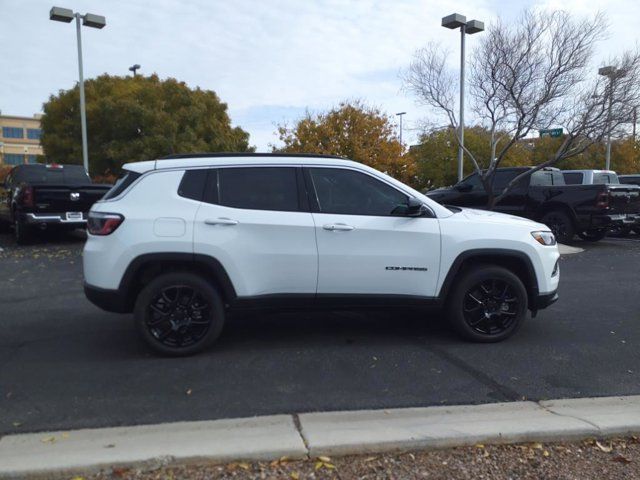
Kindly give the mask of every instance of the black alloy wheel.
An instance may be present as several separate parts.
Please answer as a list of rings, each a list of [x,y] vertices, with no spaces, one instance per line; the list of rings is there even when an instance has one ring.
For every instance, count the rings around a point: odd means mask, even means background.
[[[571,219],[567,214],[562,211],[556,210],[557,211],[552,211],[546,214],[542,217],[541,222],[548,226],[556,238],[559,243],[570,243],[573,239],[575,232]]]
[[[194,345],[205,336],[212,323],[210,316],[211,307],[201,293],[187,285],[176,285],[163,288],[149,303],[146,325],[152,335],[161,343],[171,348],[184,348]]]
[[[467,268],[456,281],[452,291],[447,300],[448,317],[452,327],[463,337],[474,342],[488,343],[501,341],[513,335],[521,326],[526,316],[528,300],[527,290],[518,276],[508,269],[495,265],[483,264]]]
[[[466,324],[475,331],[483,335],[498,335],[508,330],[513,324],[516,319],[519,310],[518,297],[513,286],[505,280],[493,278],[479,282],[468,290],[465,296],[463,309]]]
[[[212,344],[221,333],[224,322],[224,310],[222,300],[218,292],[208,281],[197,275],[187,272],[178,272],[159,276],[145,286],[138,296],[134,310],[136,326],[140,334],[150,347],[162,354],[173,356],[189,355],[202,350]]]

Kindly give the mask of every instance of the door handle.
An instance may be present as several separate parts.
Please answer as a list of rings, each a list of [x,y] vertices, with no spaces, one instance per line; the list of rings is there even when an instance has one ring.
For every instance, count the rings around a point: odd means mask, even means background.
[[[351,231],[355,229],[355,227],[348,225],[339,223],[337,224],[327,224],[323,225],[323,229],[331,231]]]
[[[236,220],[230,219],[226,217],[219,217],[221,218],[213,219],[206,219],[205,218],[204,223],[208,225],[216,225],[233,226],[238,224],[239,222]]]

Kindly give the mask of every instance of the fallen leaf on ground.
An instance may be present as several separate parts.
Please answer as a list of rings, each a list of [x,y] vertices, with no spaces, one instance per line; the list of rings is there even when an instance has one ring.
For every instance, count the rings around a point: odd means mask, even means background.
[[[56,442],[56,438],[53,436],[49,436],[51,437],[45,437],[41,439],[41,442],[44,443],[50,443],[52,444]]]
[[[239,463],[238,466],[243,469],[246,470],[248,470],[250,467],[250,465],[246,463]]]
[[[604,445],[598,441],[596,441],[595,444],[602,452],[606,453],[610,453],[613,449],[610,442],[608,446],[606,445]]]
[[[187,389],[185,393],[187,394],[185,395],[191,395],[192,393],[192,389]]]
[[[291,475],[290,475],[293,480],[299,480],[299,474],[296,472],[292,472]]]
[[[612,459],[612,461],[627,464],[632,462],[632,460],[620,454],[616,454]]]
[[[327,456],[319,456],[318,459],[319,460],[323,462],[330,462],[331,460],[331,458]]]
[[[483,449],[485,447],[484,444],[479,443],[474,446],[479,449]]]

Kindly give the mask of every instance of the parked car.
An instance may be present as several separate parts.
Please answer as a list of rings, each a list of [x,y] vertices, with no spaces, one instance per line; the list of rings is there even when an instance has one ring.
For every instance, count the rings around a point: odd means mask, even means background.
[[[597,241],[605,237],[609,228],[619,225],[634,226],[640,224],[640,189],[634,186],[606,184],[580,185],[566,185],[562,171],[555,168],[546,168],[533,173],[527,182],[517,186],[506,195],[495,207],[495,211],[512,214],[535,220],[547,225],[554,233],[559,242],[570,243],[576,234],[587,241]],[[487,208],[488,196],[477,174],[475,172],[451,188],[435,190],[428,193],[429,197],[443,204],[477,208]],[[511,180],[531,167],[498,168],[493,185],[495,194],[501,193]]]
[[[628,184],[639,185],[640,187],[640,174],[634,174],[632,175],[619,175],[618,178],[620,183],[623,184]]]
[[[619,184],[620,182],[615,171],[607,170],[563,170],[562,172],[566,185],[582,185],[605,184]]]
[[[6,226],[13,225],[16,241],[20,244],[27,242],[36,229],[43,230],[50,228],[74,229],[85,226],[88,212],[93,203],[104,195],[112,186],[93,184],[83,167],[78,165],[38,164],[24,164],[12,168],[0,188],[0,224]]]
[[[508,338],[521,326],[528,309],[534,313],[557,300],[559,254],[554,236],[547,227],[536,222],[496,213],[445,207],[400,182],[360,163],[327,156],[270,154],[183,155],[124,165],[124,179],[90,209],[87,238],[83,256],[86,297],[98,306],[112,312],[133,312],[138,332],[152,348],[166,355],[192,354],[212,344],[220,334],[228,311],[246,308],[341,308],[423,306],[444,308],[453,327],[466,339],[490,343]]]

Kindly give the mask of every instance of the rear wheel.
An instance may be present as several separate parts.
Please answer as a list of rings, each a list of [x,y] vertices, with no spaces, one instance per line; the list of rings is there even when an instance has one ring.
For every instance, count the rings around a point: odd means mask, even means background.
[[[586,241],[595,242],[602,240],[607,234],[607,230],[587,230],[589,231],[581,232],[578,234],[580,238]]]
[[[222,300],[216,289],[200,276],[185,272],[161,275],[145,286],[138,296],[134,309],[135,321],[138,332],[150,347],[161,354],[173,356],[182,356],[194,354],[210,346],[220,336],[224,323],[224,312]]]
[[[526,289],[521,280],[514,274],[505,268],[487,265],[482,265],[466,271],[458,281],[448,301],[448,312],[451,325],[463,337],[472,341],[486,343],[501,341],[511,336],[519,329],[525,318],[527,310],[527,294]]]
[[[545,214],[540,221],[548,226],[552,231],[558,242],[563,243],[569,243],[572,241],[575,234],[575,230],[571,218],[564,212],[559,210],[555,210]]]

